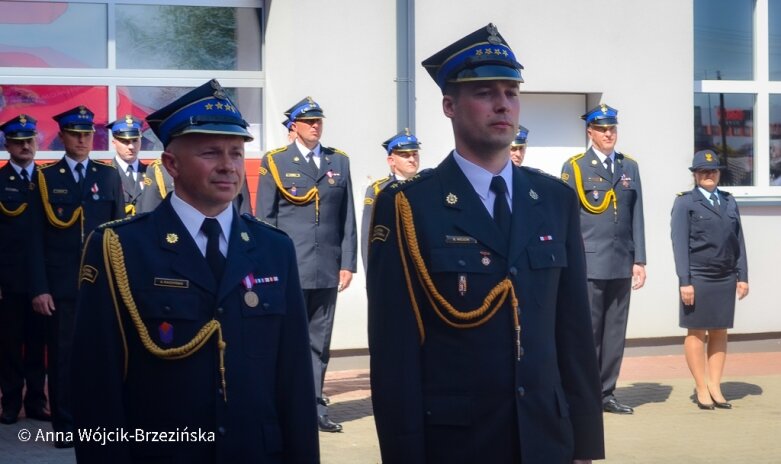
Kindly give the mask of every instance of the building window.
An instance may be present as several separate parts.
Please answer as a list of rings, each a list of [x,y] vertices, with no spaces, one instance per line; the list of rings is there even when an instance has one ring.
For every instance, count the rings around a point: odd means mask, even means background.
[[[769,28],[769,32],[770,74],[769,79],[775,81],[781,81],[781,0],[769,0],[768,4]]]
[[[770,95],[770,146],[769,150],[770,166],[770,185],[777,187],[781,186],[781,95]]]
[[[95,115],[94,120],[96,132],[93,141],[94,150],[108,150],[108,139],[106,126],[108,122],[108,86],[29,85],[0,86],[0,121],[4,122],[22,113],[30,115],[37,120],[39,151],[62,151],[63,145],[58,135],[59,127],[52,117],[79,105],[83,105],[89,108]]]
[[[0,1],[0,67],[59,68],[107,68],[107,5],[86,3],[70,4],[63,2],[36,2]]]
[[[110,158],[114,156],[108,141],[107,123],[128,114],[142,118],[173,101],[187,91],[217,77],[240,110],[256,140],[246,145],[246,156],[260,158],[263,148],[262,98],[266,75],[263,70],[262,33],[264,0],[148,0],[132,3],[120,0],[81,0],[77,2],[0,1],[0,124],[21,113],[29,114],[38,120],[41,140],[39,158],[50,159],[62,156],[56,123],[50,118],[55,114],[78,105],[85,105],[96,113],[96,133],[93,156],[97,158]],[[151,132],[146,130],[140,157],[157,158],[163,148]]]
[[[743,201],[761,200],[766,197],[773,201],[781,200],[781,189],[776,188],[781,182],[781,0],[694,0],[694,151],[707,148],[716,151],[726,169],[720,183]]]
[[[207,70],[211,69],[261,71],[260,38],[259,34],[261,19],[259,9],[243,8],[199,7],[166,5],[116,5],[117,27],[117,67],[132,69],[174,69]]]
[[[733,80],[749,80],[753,78],[753,24],[754,0],[694,0],[694,80],[712,80],[716,79]]]

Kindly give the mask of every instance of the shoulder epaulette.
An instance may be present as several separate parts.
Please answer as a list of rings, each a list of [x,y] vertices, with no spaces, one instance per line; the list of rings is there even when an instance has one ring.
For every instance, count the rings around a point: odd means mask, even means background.
[[[587,154],[585,152],[573,156],[568,159],[567,162],[573,162],[578,160],[582,158]]]
[[[730,192],[721,190],[718,190],[719,194],[721,194],[725,196],[732,196]]]
[[[540,169],[526,166],[521,166],[521,169],[523,169],[530,173],[543,176],[560,182],[569,185],[566,181],[561,178],[544,171]]]
[[[111,221],[101,224],[97,229],[102,230],[108,228],[114,228],[118,226],[122,226],[139,219],[149,214],[148,212],[144,213],[140,213],[133,216],[129,216],[124,218]]]
[[[388,176],[378,179],[372,183],[372,187],[376,189],[383,183],[389,180],[391,176]]]
[[[326,149],[338,154],[340,154],[347,157],[349,155],[343,151],[333,147],[325,147]]]
[[[57,164],[57,162],[52,162],[48,163],[44,163],[40,165],[38,165],[39,169],[41,169],[41,170],[49,168]]]
[[[248,213],[244,213],[240,216],[253,224],[257,224],[273,230],[282,234],[287,235],[286,233],[272,224],[262,220]]]
[[[691,193],[691,191],[682,191],[677,193],[676,196],[682,196],[687,195]]]
[[[633,157],[623,153],[617,152],[616,153],[621,156],[632,161],[636,161]]]
[[[159,166],[162,164],[162,160],[159,158],[151,162],[148,166],[150,168]]]
[[[110,160],[98,159],[100,160],[91,160],[94,161],[98,164],[100,164],[107,167],[116,168],[112,163],[112,161]]]
[[[267,156],[276,154],[286,150],[287,148],[287,146],[283,146],[266,152],[264,156]]]
[[[398,191],[402,191],[412,186],[424,181],[428,179],[433,175],[434,171],[432,168],[428,168],[421,171],[411,178],[404,180],[397,180],[393,182],[384,189],[382,190],[384,191],[389,189]]]

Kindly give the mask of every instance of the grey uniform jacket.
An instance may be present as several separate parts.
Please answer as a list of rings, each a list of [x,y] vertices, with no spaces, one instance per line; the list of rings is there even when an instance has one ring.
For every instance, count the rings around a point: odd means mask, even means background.
[[[138,165],[137,180],[134,180],[127,172],[123,171],[116,160],[117,159],[112,160],[112,164],[116,169],[121,181],[125,206],[125,211],[126,215],[135,215],[137,207],[136,206],[143,192],[141,185],[143,182],[147,167],[147,165],[139,161]]]
[[[295,245],[302,286],[303,289],[336,288],[339,281],[339,269],[355,272],[357,268],[357,241],[355,213],[348,157],[343,152],[321,145],[321,163],[317,176],[313,177],[304,155],[300,153],[295,143],[267,153],[262,160],[259,172],[256,205],[256,216],[285,231],[292,239]],[[319,200],[296,200],[297,205],[290,201],[290,196],[301,198],[311,191],[313,187],[317,189]],[[284,189],[287,194],[281,194],[280,189]]]
[[[721,276],[734,272],[738,281],[748,282],[746,250],[739,211],[735,199],[727,192],[719,190],[720,206],[713,206],[696,187],[692,191],[680,193],[673,205],[671,216],[671,232],[676,270],[681,286],[691,285],[691,274]]]
[[[389,184],[395,180],[395,176],[392,174],[388,176],[374,181],[367,189],[365,194],[360,238],[361,242],[361,255],[365,272],[367,268],[369,235],[375,199],[379,193]]]
[[[613,176],[609,173],[591,148],[586,153],[572,157],[564,163],[561,178],[576,190],[581,203],[581,226],[585,247],[587,262],[588,279],[618,279],[631,277],[633,264],[646,264],[641,181],[637,161],[616,151]],[[615,202],[608,202],[607,209],[600,213],[592,213],[587,207],[597,207],[605,201],[606,196],[611,189],[615,191]],[[579,171],[580,181],[576,180],[576,165]]]

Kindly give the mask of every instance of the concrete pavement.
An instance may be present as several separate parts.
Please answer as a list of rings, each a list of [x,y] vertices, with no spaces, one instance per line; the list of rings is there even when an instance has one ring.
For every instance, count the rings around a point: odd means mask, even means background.
[[[607,463],[776,463],[781,463],[781,340],[765,340],[758,342],[730,342],[723,388],[724,395],[733,403],[733,410],[700,411],[693,402],[693,384],[679,346],[628,349],[616,394],[619,399],[635,408],[635,414],[631,416],[605,415]],[[380,462],[379,453],[371,410],[368,365],[366,357],[347,358],[335,359],[326,382],[326,393],[332,400],[330,412],[333,419],[344,424],[344,433],[334,434],[320,433],[322,464],[371,464]],[[72,450],[56,450],[50,443],[20,442],[17,435],[24,428],[35,434],[39,430],[50,430],[49,424],[23,419],[15,425],[0,425],[0,464],[75,464]]]

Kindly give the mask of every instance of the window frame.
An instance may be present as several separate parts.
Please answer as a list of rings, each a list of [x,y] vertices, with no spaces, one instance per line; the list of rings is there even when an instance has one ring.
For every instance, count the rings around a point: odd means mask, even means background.
[[[117,87],[198,87],[210,79],[217,78],[225,88],[260,88],[262,106],[265,98],[265,30],[268,13],[266,0],[79,0],[79,3],[100,4],[107,5],[107,67],[103,69],[71,68],[51,68],[7,67],[0,68],[0,85],[53,85],[104,86],[108,88],[108,121],[116,120],[118,99]],[[261,71],[206,70],[119,69],[116,65],[116,6],[122,4],[209,7],[229,7],[260,8],[263,12],[260,26],[261,62]],[[93,150],[90,156],[94,159],[112,159],[116,154],[109,144],[108,150]],[[55,159],[63,155],[61,151],[40,150],[35,157],[42,159]],[[260,151],[247,152],[247,158],[260,158],[265,148],[265,140],[261,140]],[[143,159],[156,158],[161,154],[157,151],[142,151],[138,156]],[[45,0],[25,0],[25,3],[77,3],[71,1]],[[264,134],[265,123],[264,119],[265,111],[261,107],[260,136]],[[8,154],[3,151],[0,159],[8,159]]]
[[[770,152],[770,94],[781,94],[781,81],[771,81],[769,77],[770,45],[768,0],[755,0],[753,16],[753,37],[754,43],[753,56],[754,80],[694,80],[693,93],[719,93],[750,94],[755,96],[753,136],[754,140],[754,186],[727,186],[722,189],[730,192],[739,202],[761,205],[766,204],[781,205],[781,186],[769,186]]]

